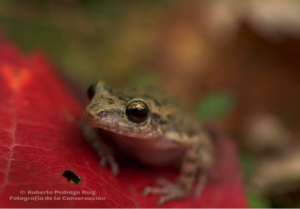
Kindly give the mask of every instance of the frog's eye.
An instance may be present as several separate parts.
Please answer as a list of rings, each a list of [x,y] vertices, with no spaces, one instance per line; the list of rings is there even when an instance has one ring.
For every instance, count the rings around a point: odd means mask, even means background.
[[[94,97],[96,84],[94,84],[90,86],[89,87],[87,91],[88,98],[91,99]]]
[[[127,106],[126,111],[127,118],[131,121],[135,123],[141,123],[147,120],[147,119],[149,115],[149,109],[147,105],[144,102],[140,101],[134,101]]]

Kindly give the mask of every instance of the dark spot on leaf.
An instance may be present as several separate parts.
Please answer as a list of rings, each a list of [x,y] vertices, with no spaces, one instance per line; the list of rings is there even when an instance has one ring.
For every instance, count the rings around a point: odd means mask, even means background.
[[[70,183],[79,184],[81,181],[80,177],[75,174],[76,173],[71,170],[65,170],[61,175],[67,179]]]

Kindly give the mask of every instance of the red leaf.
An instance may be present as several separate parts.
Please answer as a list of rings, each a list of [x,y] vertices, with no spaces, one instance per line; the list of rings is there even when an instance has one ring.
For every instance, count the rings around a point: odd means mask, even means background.
[[[77,122],[82,112],[82,108],[59,79],[55,75],[45,57],[40,52],[24,58],[11,44],[4,43],[0,45],[0,176],[0,207],[156,207],[157,196],[143,197],[140,192],[145,186],[149,185],[159,176],[164,176],[173,180],[177,173],[167,169],[140,169],[121,166],[120,175],[112,176],[109,168],[103,168],[98,165],[98,157],[83,139],[77,126]],[[210,180],[200,199],[195,200],[190,196],[186,199],[166,203],[162,207],[246,207],[245,198],[242,190],[241,178],[237,166],[237,157],[233,145],[227,140],[220,140],[216,145],[217,164],[216,162],[217,178]],[[81,180],[81,184],[73,184],[69,182],[61,174],[66,170],[73,170]],[[54,200],[54,197],[101,197],[97,200]],[[94,191],[96,195],[86,194],[69,195],[65,194],[55,194],[55,191]],[[34,200],[20,200],[26,197],[37,198]],[[47,194],[32,194],[32,192],[43,192]],[[53,200],[44,200],[48,196]],[[105,201],[100,198],[105,196]]]

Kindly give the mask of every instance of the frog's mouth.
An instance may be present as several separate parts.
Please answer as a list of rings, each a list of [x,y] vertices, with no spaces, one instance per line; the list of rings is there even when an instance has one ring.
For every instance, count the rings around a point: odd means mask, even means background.
[[[134,138],[147,139],[151,139],[156,138],[162,135],[162,131],[160,130],[152,130],[151,128],[141,127],[127,126],[123,123],[119,121],[117,122],[112,120],[105,117],[96,117],[89,113],[85,112],[84,117],[87,122],[92,126],[96,128],[99,128],[110,132],[113,133],[125,136]]]
[[[120,121],[116,122],[104,116],[100,117],[96,117],[91,114],[87,112],[85,112],[84,117],[87,122],[93,127],[103,129],[107,131],[121,135],[130,137],[135,138],[150,139],[159,136],[159,133],[154,132],[150,129],[148,130],[144,128],[140,127],[128,127],[127,128],[125,124],[120,125]]]

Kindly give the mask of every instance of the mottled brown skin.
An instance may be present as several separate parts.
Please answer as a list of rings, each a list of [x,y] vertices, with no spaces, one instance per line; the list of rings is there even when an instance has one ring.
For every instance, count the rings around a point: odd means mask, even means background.
[[[113,174],[118,174],[118,166],[114,159],[111,150],[103,141],[94,128],[104,129],[115,135],[114,139],[122,146],[126,149],[130,150],[137,159],[147,164],[157,165],[162,166],[171,164],[175,159],[181,163],[180,170],[180,174],[176,182],[171,182],[167,180],[160,178],[157,183],[163,187],[146,187],[143,193],[144,195],[153,194],[158,194],[162,195],[158,201],[158,205],[170,200],[183,198],[189,194],[195,182],[198,170],[200,170],[198,181],[198,194],[205,184],[207,172],[211,167],[213,163],[213,148],[210,140],[201,128],[201,126],[189,113],[181,108],[176,99],[150,89],[146,90],[125,89],[119,90],[110,89],[104,82],[100,81],[95,86],[95,93],[85,111],[84,117],[87,123],[83,123],[83,132],[87,140],[98,153],[101,158],[100,164],[105,165],[107,161],[111,165]],[[149,116],[144,122],[138,123],[131,122],[126,113],[126,109],[132,101],[140,101],[147,105],[149,109]]]

